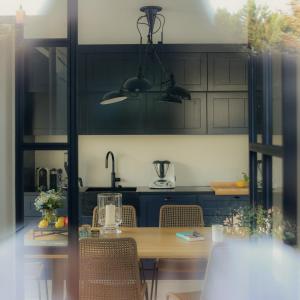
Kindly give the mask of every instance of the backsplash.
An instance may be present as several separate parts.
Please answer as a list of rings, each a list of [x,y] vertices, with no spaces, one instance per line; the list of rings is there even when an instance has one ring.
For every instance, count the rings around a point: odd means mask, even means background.
[[[109,165],[109,169],[105,169],[105,154],[110,150],[115,154],[116,164],[116,175],[122,179],[120,184],[124,186],[148,186],[152,179],[152,161],[157,160],[169,160],[175,164],[175,170],[177,181],[177,185],[185,186],[202,185],[208,185],[211,181],[218,180],[236,180],[241,177],[241,172],[248,172],[248,137],[245,135],[192,136],[164,135],[160,136],[156,135],[152,136],[145,135],[135,136],[124,135],[120,136],[79,136],[79,173],[84,181],[84,185],[93,186],[110,186],[110,179],[111,165]]]

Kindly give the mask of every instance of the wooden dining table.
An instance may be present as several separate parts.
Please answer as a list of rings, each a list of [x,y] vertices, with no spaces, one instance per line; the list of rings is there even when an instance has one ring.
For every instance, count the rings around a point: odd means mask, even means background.
[[[116,238],[121,238],[130,237],[136,240],[139,259],[154,259],[159,258],[164,259],[187,259],[206,258],[208,259],[213,247],[210,227],[188,228],[170,228],[148,227],[141,227],[131,228],[121,227],[122,233],[110,235],[103,235],[99,234],[100,228],[92,228],[93,238],[111,237]],[[63,299],[58,295],[64,295],[61,291],[63,288],[62,269],[62,264],[54,261],[58,260],[60,261],[65,260],[69,257],[63,254],[56,255],[43,252],[43,247],[62,247],[67,246],[68,240],[67,235],[58,235],[34,236],[31,230],[25,234],[24,242],[25,246],[40,247],[40,252],[32,254],[28,253],[25,257],[28,259],[53,260],[53,274],[57,274],[57,278],[53,275],[52,290],[55,296],[53,299]],[[204,237],[204,240],[194,241],[187,241],[177,237],[176,232],[197,231]]]

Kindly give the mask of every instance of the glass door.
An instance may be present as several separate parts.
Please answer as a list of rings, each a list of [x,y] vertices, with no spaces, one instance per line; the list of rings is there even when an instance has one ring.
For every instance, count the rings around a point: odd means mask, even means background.
[[[296,180],[297,176],[296,163],[297,159],[296,136],[296,105],[297,97],[296,82],[297,74],[296,67],[297,63],[296,56],[275,51],[262,54],[250,54],[249,63],[249,108],[250,114],[249,131],[250,185],[250,193],[253,206],[261,205],[267,210],[272,210],[273,226],[273,234],[288,243],[296,244],[297,212],[297,185]]]

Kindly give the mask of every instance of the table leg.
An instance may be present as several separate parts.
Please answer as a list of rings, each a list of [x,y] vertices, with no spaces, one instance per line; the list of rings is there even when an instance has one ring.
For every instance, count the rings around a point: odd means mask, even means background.
[[[67,276],[66,275],[66,260],[62,259],[54,259],[53,262],[53,267],[52,286],[52,299],[55,300],[62,300],[64,299],[64,295],[65,285],[64,283]]]

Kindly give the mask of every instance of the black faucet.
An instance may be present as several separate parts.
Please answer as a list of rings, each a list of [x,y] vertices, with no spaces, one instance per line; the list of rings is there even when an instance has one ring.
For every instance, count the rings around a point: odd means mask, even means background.
[[[110,150],[108,153],[107,151],[105,163],[105,168],[108,168],[108,159],[110,155],[112,160],[112,164],[111,181],[111,188],[116,188],[116,182],[118,182],[122,179],[118,178],[116,178],[115,169],[115,164],[114,155]]]

